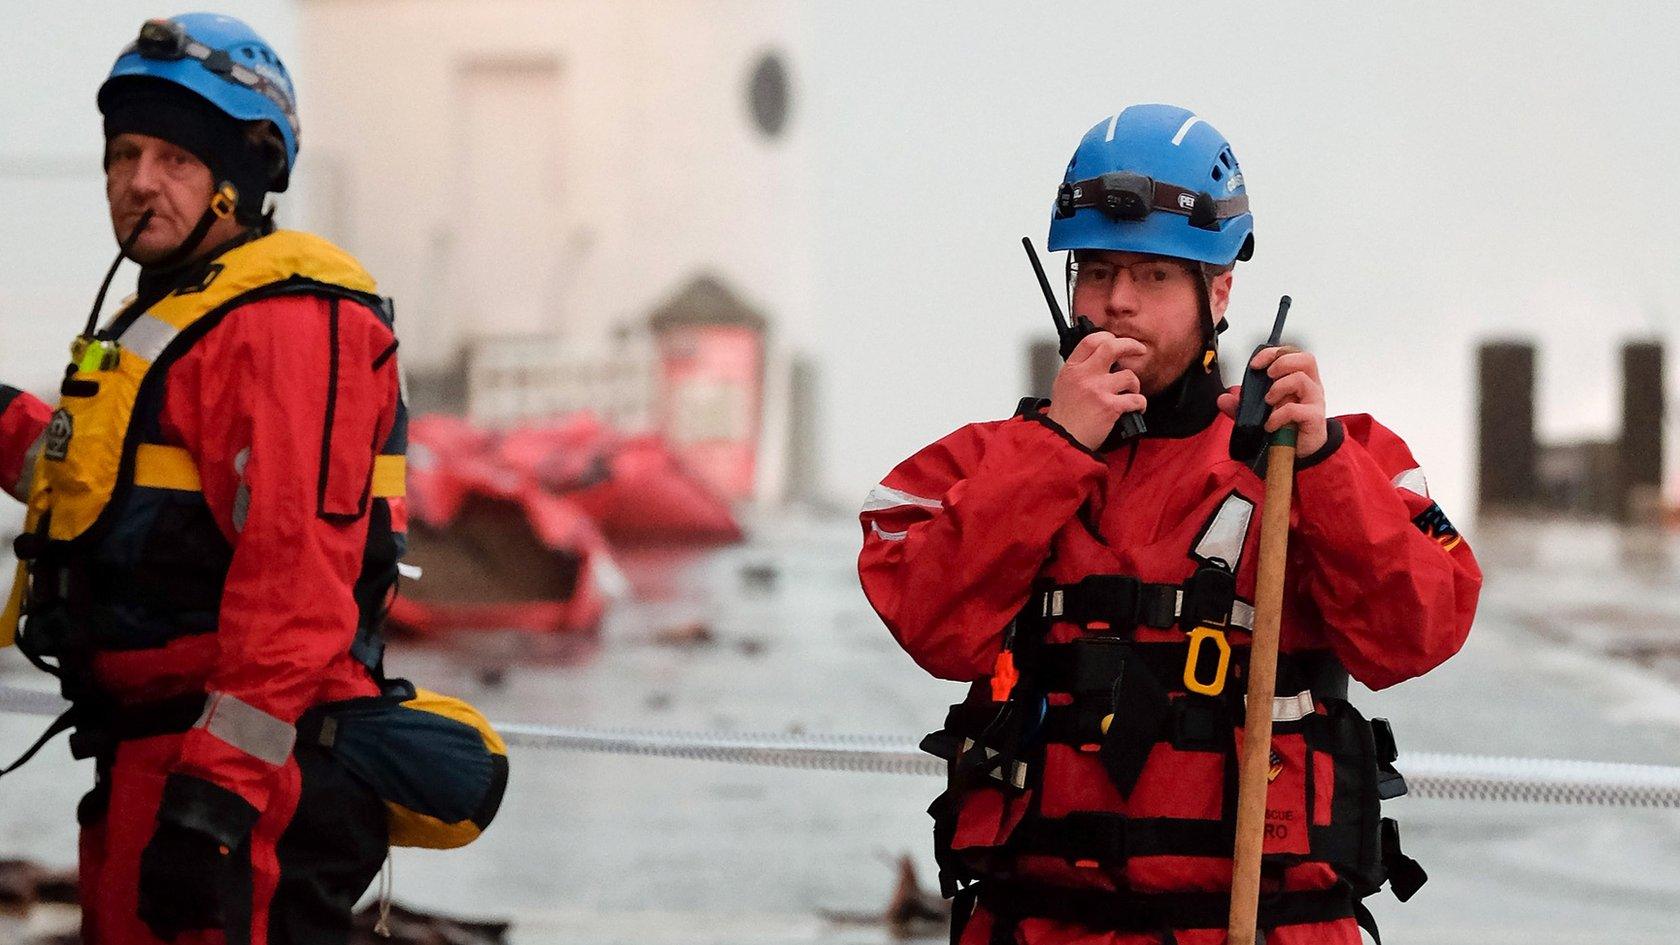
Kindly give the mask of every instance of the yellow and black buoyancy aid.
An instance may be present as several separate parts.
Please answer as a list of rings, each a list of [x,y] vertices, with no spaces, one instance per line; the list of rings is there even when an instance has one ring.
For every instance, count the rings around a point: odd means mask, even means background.
[[[30,659],[55,658],[61,672],[93,651],[152,648],[180,637],[213,631],[232,552],[203,498],[196,464],[185,450],[157,442],[166,371],[228,313],[243,304],[287,294],[329,295],[365,305],[389,325],[393,316],[389,303],[375,294],[375,282],[349,254],[324,240],[301,232],[277,231],[231,249],[212,262],[199,282],[175,290],[142,312],[122,311],[95,338],[77,338],[57,407],[29,478],[26,529],[18,540],[19,570],[0,628],[0,644],[16,641]],[[354,656],[374,669],[383,650],[378,629],[406,542],[392,526],[390,499],[405,493],[406,411],[399,399],[398,420],[376,460],[368,493],[371,522],[356,595],[361,617]]]

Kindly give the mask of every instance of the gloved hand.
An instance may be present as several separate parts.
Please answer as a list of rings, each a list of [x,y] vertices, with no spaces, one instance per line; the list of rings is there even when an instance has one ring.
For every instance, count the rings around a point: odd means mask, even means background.
[[[229,855],[217,839],[193,829],[162,821],[141,855],[138,883],[138,915],[158,938],[171,942],[184,931],[221,927],[224,917],[221,900],[221,889]]]
[[[229,866],[229,851],[242,845],[257,820],[258,811],[238,795],[209,781],[183,774],[171,774],[166,782],[159,807],[156,830],[141,855],[138,884],[138,915],[158,938],[171,942],[184,931],[222,927],[225,917],[221,895]]]

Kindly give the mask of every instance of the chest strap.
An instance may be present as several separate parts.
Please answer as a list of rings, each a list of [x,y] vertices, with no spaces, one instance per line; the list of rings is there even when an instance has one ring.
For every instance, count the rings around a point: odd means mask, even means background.
[[[1176,626],[1189,630],[1199,625],[1232,626],[1251,631],[1253,623],[1253,606],[1236,598],[1234,576],[1229,570],[1211,565],[1200,568],[1181,584],[1151,583],[1129,575],[1106,574],[1089,576],[1076,583],[1050,586],[1031,595],[1024,613],[1046,621],[1063,620],[1085,625],[1102,622],[1119,631],[1140,625],[1162,630]]]
[[[137,486],[191,492],[202,492],[201,476],[192,455],[183,448],[159,444],[143,443],[138,446],[135,456],[133,479]],[[390,498],[404,496],[406,491],[406,457],[400,454],[379,454],[375,458],[372,474],[371,495],[376,498]]]
[[[1109,692],[1130,666],[1147,670],[1169,694],[1185,693],[1184,672],[1191,651],[1189,642],[1144,643],[1098,633],[1063,644],[1042,644],[1023,651],[1019,658],[1023,673],[1029,675],[1033,686],[1041,691],[1080,694]],[[1346,670],[1330,650],[1307,650],[1278,654],[1276,693],[1289,698],[1307,690],[1317,697],[1347,699],[1349,678]],[[1244,681],[1248,647],[1232,646],[1232,683]],[[1227,696],[1239,700],[1247,685],[1226,685]]]
[[[975,891],[979,905],[991,912],[1000,924],[1011,928],[1024,918],[1038,918],[1074,924],[1096,932],[1125,933],[1160,933],[1173,930],[1224,929],[1229,922],[1229,892],[1192,892],[1145,894],[1124,890],[1079,889],[1018,881],[983,881]],[[1285,892],[1262,896],[1259,909],[1259,927],[1267,929],[1300,924],[1326,922],[1356,917],[1357,900],[1347,886],[1339,884],[1329,889]]]

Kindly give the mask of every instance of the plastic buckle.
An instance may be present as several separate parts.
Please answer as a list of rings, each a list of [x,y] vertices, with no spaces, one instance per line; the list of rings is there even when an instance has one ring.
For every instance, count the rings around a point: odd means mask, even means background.
[[[1231,727],[1224,701],[1188,696],[1174,700],[1174,725],[1172,746],[1177,750],[1212,752],[1225,750],[1229,745]]]
[[[1183,585],[1183,598],[1179,618],[1184,625],[1227,625],[1236,595],[1236,577],[1229,569],[1213,565],[1207,565],[1198,569]]]
[[[45,536],[37,532],[22,532],[13,539],[12,546],[14,557],[20,561],[31,562],[39,558],[47,548],[48,540]]]
[[[1069,182],[1064,182],[1058,186],[1056,202],[1056,215],[1060,218],[1072,217],[1074,211],[1073,203],[1076,197],[1073,184]]]
[[[1219,227],[1218,211],[1216,201],[1209,192],[1203,191],[1195,195],[1193,206],[1189,215],[1189,224],[1193,227],[1206,230],[1217,231]]]
[[[1154,629],[1168,629],[1178,624],[1181,592],[1178,586],[1163,584],[1142,584],[1139,591],[1136,618],[1138,623]]]
[[[1210,696],[1217,696],[1222,694],[1226,686],[1232,650],[1223,630],[1213,627],[1199,626],[1190,632],[1182,683],[1189,692]],[[1198,676],[1201,650],[1204,643],[1209,640],[1213,641],[1218,653],[1218,660],[1211,678],[1205,681]]]
[[[230,182],[223,181],[213,196],[209,207],[216,217],[224,219],[232,216],[237,206],[239,195],[238,189]]]
[[[1001,752],[990,747],[980,746],[988,763],[986,773],[989,778],[1014,789],[1017,793],[1025,790],[1027,771],[1027,763],[1017,760],[1012,762],[1007,778],[998,757]],[[971,751],[977,745],[972,738],[964,738],[958,757]]]
[[[1379,762],[1391,764],[1397,760],[1398,756],[1397,747],[1390,722],[1385,718],[1374,718],[1370,721],[1377,758]]]
[[[1111,626],[1128,626],[1137,609],[1141,583],[1137,578],[1125,575],[1089,575],[1072,588],[1065,598],[1064,618],[1082,625],[1103,621]]]

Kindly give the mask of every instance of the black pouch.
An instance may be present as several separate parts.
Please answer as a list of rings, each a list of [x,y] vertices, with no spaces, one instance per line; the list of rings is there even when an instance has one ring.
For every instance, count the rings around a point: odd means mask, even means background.
[[[1397,755],[1391,730],[1385,719],[1368,720],[1347,701],[1336,698],[1321,698],[1326,714],[1308,719],[1315,724],[1307,729],[1311,747],[1328,753],[1333,758],[1334,776],[1330,825],[1313,829],[1313,856],[1331,862],[1359,896],[1371,895],[1388,881],[1400,899],[1410,898],[1428,877],[1417,862],[1400,851],[1397,823],[1381,816],[1381,801],[1404,792],[1404,782],[1393,765]]]
[[[1172,719],[1172,706],[1166,690],[1123,640],[1093,636],[1076,642],[1081,647],[1078,660],[1076,703],[1084,705],[1095,703],[1107,709],[1097,725],[1102,736],[1099,758],[1113,784],[1123,797],[1128,795],[1140,777],[1153,746],[1164,737]]]

